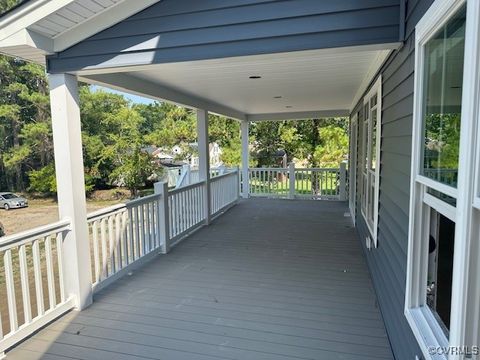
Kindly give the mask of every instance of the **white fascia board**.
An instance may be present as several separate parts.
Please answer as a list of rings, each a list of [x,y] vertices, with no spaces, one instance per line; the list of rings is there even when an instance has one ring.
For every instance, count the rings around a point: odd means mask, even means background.
[[[349,115],[349,109],[333,109],[331,110],[319,110],[315,111],[295,112],[266,113],[260,114],[251,114],[247,115],[247,120],[250,121],[280,120],[297,120],[317,118],[338,117],[345,117]]]
[[[2,47],[2,41],[7,38],[20,31],[26,29],[30,26],[75,1],[76,0],[35,0],[27,3],[11,13],[6,15],[0,19],[0,47]]]
[[[88,20],[81,23],[54,37],[54,51],[58,52],[62,51],[79,42],[99,32],[108,28],[158,2],[162,0],[140,0],[132,1],[125,0],[112,7],[107,8],[103,11],[98,13],[93,17]]]
[[[28,46],[46,53],[49,53],[53,51],[53,40],[50,38],[27,29],[23,29],[1,41],[0,42],[1,47],[3,48],[19,46]]]
[[[79,76],[79,80],[87,83],[100,85],[120,91],[137,95],[157,100],[170,102],[190,108],[197,109],[203,109],[212,113],[238,120],[247,120],[246,114],[224,105],[216,103],[188,94],[148,81],[136,77],[125,73],[111,73],[109,74],[103,74],[83,76]]]

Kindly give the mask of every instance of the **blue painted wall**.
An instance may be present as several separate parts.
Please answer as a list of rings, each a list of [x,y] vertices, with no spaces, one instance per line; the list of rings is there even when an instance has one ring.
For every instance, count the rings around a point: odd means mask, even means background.
[[[396,359],[401,360],[415,359],[415,355],[421,355],[421,351],[407,322],[404,313],[408,239],[411,156],[414,82],[415,26],[434,0],[407,0],[405,8],[405,44],[392,54],[380,72],[382,76],[382,130],[381,153],[380,194],[378,240],[378,248],[370,251],[365,248],[365,239],[368,234],[368,229],[361,213],[359,199],[357,199],[357,226],[364,249],[389,337]],[[363,119],[363,113],[359,113],[359,125]],[[358,104],[355,111],[359,111],[362,104]],[[358,133],[361,140],[361,126]]]

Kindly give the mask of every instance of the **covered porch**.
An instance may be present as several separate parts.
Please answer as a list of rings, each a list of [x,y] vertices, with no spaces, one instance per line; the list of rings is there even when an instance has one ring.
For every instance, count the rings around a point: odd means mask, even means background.
[[[352,115],[382,66],[403,39],[402,1],[394,0],[323,2],[313,1],[244,1],[109,1],[111,8],[76,0],[64,0],[53,6],[46,2],[27,2],[6,16],[0,51],[46,65],[49,83],[60,222],[8,237],[0,243],[0,252],[4,260],[7,306],[0,310],[0,357],[4,351],[8,359],[366,359],[392,359],[391,351],[364,255],[345,201],[356,207],[356,194],[352,185],[348,194],[346,166],[332,169],[249,168],[251,122],[271,120],[298,120]],[[86,211],[79,91],[79,81],[190,108],[196,113],[199,165],[197,181],[170,191],[165,183],[156,183],[155,194],[89,215]],[[241,167],[214,177],[211,172],[209,155],[209,114],[221,115],[241,122]],[[87,3],[96,5],[86,20],[51,30],[49,25]],[[254,199],[273,194],[290,200]]]
[[[361,246],[344,202],[258,199],[242,200],[230,210],[174,247],[168,255],[160,255],[95,294],[93,305],[81,312],[69,312],[6,354],[11,359],[220,359],[392,359],[390,348]]]

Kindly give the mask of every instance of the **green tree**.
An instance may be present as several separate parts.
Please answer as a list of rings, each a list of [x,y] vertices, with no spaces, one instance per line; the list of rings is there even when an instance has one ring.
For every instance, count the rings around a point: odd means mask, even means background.
[[[322,127],[318,130],[321,143],[320,145],[316,146],[315,151],[313,156],[315,163],[321,164],[322,167],[338,167],[341,162],[345,159],[348,152],[349,141],[348,136],[344,129],[334,125],[326,125],[328,126]]]
[[[0,60],[0,134],[4,140],[0,143],[0,187],[13,188],[17,190],[24,190],[28,179],[26,174],[29,170],[48,165],[53,159],[52,152],[51,125],[46,78],[44,72],[40,66],[26,63],[22,61],[2,56]]]
[[[333,158],[344,158],[348,153],[348,120],[345,118],[328,118],[324,119],[315,119],[296,121],[263,121],[252,124],[252,131],[258,164],[260,166],[274,166],[279,164],[274,155],[279,150],[286,150],[289,162],[294,159],[307,160],[311,167],[323,167],[328,166],[333,163]],[[334,155],[328,157],[327,152],[335,149],[343,154],[342,156]],[[333,133],[336,137],[331,137],[333,129],[337,129]],[[337,140],[341,142],[336,145]],[[334,166],[339,166],[337,162]],[[338,145],[338,149],[334,148]]]
[[[116,165],[109,177],[113,183],[127,187],[130,191],[133,197],[137,196],[139,188],[145,184],[152,176],[159,175],[160,170],[152,160],[151,156],[143,150],[144,144],[144,138],[140,130],[144,120],[137,111],[131,108],[123,108],[113,115],[107,118],[107,122],[119,129],[115,132],[109,134],[110,142],[104,149],[102,153],[103,158]]]
[[[0,12],[2,13],[10,9],[14,6],[21,2],[23,0],[0,0]]]
[[[32,192],[40,193],[46,195],[52,195],[56,194],[56,181],[54,164],[52,163],[38,170],[33,170],[28,173],[30,184],[28,190]]]

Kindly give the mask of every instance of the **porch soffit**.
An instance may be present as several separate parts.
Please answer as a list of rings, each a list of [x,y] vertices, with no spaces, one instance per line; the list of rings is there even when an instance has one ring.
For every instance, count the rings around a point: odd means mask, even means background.
[[[80,78],[84,81],[155,99],[169,101],[192,108],[207,108],[210,112],[241,120],[255,121],[266,120],[300,119],[321,117],[348,116],[359,96],[364,91],[390,52],[370,46],[362,46],[347,48],[312,50],[273,54],[160,64],[137,67],[110,69],[102,72],[95,70],[79,72]],[[261,78],[251,79],[252,76]]]

